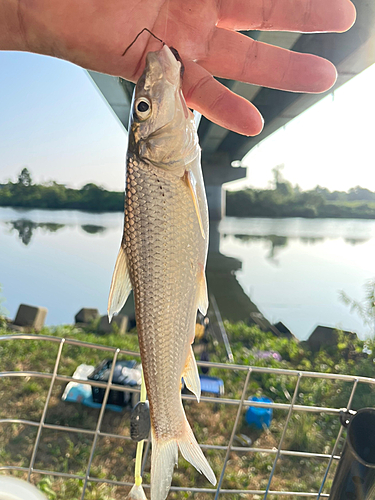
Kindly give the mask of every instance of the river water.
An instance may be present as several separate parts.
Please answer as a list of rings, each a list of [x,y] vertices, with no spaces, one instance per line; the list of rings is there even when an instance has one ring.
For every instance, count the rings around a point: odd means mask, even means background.
[[[340,290],[359,302],[365,300],[364,284],[375,276],[375,220],[322,219],[239,219],[227,217],[211,229],[212,254],[220,255],[220,262],[236,262],[233,273],[245,293],[270,322],[282,321],[299,339],[306,339],[318,324],[355,331],[363,338],[371,333],[370,329],[340,301]],[[14,317],[20,303],[48,307],[47,324],[54,325],[73,322],[75,313],[82,307],[96,307],[104,315],[113,268],[121,238],[123,216],[119,213],[94,214],[76,211],[18,210],[0,207],[0,277],[2,304],[10,317]],[[210,290],[210,294],[226,295],[220,284],[221,290]],[[211,279],[214,289],[216,281]]]

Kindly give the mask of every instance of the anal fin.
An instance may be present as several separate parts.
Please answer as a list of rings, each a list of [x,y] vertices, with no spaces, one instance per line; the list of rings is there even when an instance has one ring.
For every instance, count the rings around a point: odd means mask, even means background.
[[[190,346],[190,350],[187,359],[184,371],[182,375],[187,388],[196,396],[198,403],[200,399],[201,389],[199,375],[197,366],[192,346]]]
[[[121,246],[118,254],[112,279],[110,290],[107,310],[109,321],[111,321],[114,314],[119,312],[124,305],[129,295],[132,288],[129,272],[127,257],[124,248]]]

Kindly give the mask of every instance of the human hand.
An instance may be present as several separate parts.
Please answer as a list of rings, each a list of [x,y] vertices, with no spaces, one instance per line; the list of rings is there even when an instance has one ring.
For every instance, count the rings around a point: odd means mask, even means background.
[[[245,135],[256,135],[262,130],[263,122],[260,113],[254,106],[219,83],[212,75],[278,89],[299,92],[323,92],[334,84],[337,72],[331,62],[313,55],[297,53],[255,41],[235,30],[262,30],[308,32],[340,32],[348,30],[355,20],[355,8],[349,0],[135,0],[37,0],[28,3],[21,0],[18,18],[23,42],[16,48],[63,58],[88,69],[119,76],[135,82],[142,72],[147,51],[160,49],[160,43],[145,31],[122,57],[124,51],[143,28],[147,27],[167,44],[178,50],[185,67],[183,90],[188,105],[198,111],[217,124]]]

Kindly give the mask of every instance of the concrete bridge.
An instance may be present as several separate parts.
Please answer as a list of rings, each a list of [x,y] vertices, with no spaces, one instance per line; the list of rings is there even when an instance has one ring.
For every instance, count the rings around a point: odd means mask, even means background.
[[[280,32],[250,32],[244,33],[260,41],[301,52],[314,54],[327,58],[335,64],[338,70],[338,79],[333,89],[324,94],[299,94],[275,90],[228,80],[219,80],[230,89],[254,103],[261,112],[265,120],[265,128],[259,136],[248,138],[222,128],[203,117],[199,127],[200,143],[202,147],[202,163],[211,220],[219,220],[225,213],[225,199],[221,184],[246,177],[246,169],[230,167],[233,160],[241,160],[245,154],[261,141],[321,99],[375,62],[375,3],[370,0],[354,0],[357,10],[357,22],[346,34],[307,34]],[[133,84],[111,76],[90,72],[91,77],[123,125],[127,128]]]

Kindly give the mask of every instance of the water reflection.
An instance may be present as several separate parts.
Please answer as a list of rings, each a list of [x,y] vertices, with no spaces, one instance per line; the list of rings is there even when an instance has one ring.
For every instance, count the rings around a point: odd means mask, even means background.
[[[312,245],[318,243],[324,242],[325,238],[323,237],[302,237],[298,240],[304,244],[308,245]]]
[[[46,232],[54,233],[68,225],[49,222],[35,222],[31,220],[21,218],[21,219],[9,221],[5,221],[5,225],[6,224],[11,227],[10,231],[18,233],[18,237],[25,246],[29,245],[37,229],[41,229]],[[103,233],[108,229],[104,226],[92,224],[85,224],[80,226],[85,233],[92,235]]]
[[[290,237],[273,234],[266,235],[250,234],[233,234],[234,238],[246,242],[255,242],[262,241],[270,243],[269,251],[266,255],[266,259],[275,264],[278,265],[278,261],[276,258],[279,254],[281,250],[286,249],[291,241],[295,242],[296,241],[300,242],[306,245],[311,245],[323,242],[330,237]],[[347,243],[353,246],[363,244],[369,241],[369,238],[354,238],[344,238],[345,243]],[[227,234],[223,234],[224,238],[228,236]]]
[[[11,232],[15,231],[19,234],[17,235],[24,245],[29,245],[33,236],[34,231],[39,228],[40,228],[46,231],[54,233],[65,226],[64,224],[50,223],[36,223],[30,220],[26,219],[17,219],[19,220],[9,221],[5,223],[11,227]]]
[[[102,233],[106,231],[106,228],[102,226],[90,224],[85,224],[87,225],[81,225],[81,227],[86,233],[91,234],[95,234]]]
[[[362,283],[374,276],[375,228],[375,220],[325,219],[246,219],[226,218],[221,221],[219,229],[221,233],[220,251],[227,256],[232,256],[241,260],[242,266],[236,273],[236,277],[247,295],[254,301],[271,323],[276,323],[280,320],[300,339],[307,338],[318,324],[354,331],[361,335],[366,335],[366,329],[360,318],[355,316],[339,299],[339,291],[343,290],[351,297],[355,296],[357,301],[362,300]]]
[[[370,240],[368,239],[345,238],[344,241],[349,244],[354,246],[360,244],[365,243]]]
[[[273,235],[274,234],[264,236],[256,235],[247,235],[235,234],[234,237],[241,240],[245,242],[258,241],[265,241],[270,243],[270,248],[268,253],[265,258],[278,266],[278,262],[276,259],[278,252],[283,248],[287,247],[288,243],[288,238],[283,236]]]
[[[219,223],[215,222],[210,223],[209,249],[206,272],[209,295],[214,297],[220,312],[223,319],[227,319],[232,322],[245,321],[249,323],[258,323],[262,321],[268,330],[273,326],[263,316],[256,305],[245,292],[237,278],[236,273],[242,269],[242,259],[231,257],[223,254],[220,250],[220,244],[221,238],[219,230]],[[216,323],[213,309],[209,307],[209,314],[213,320],[212,325]]]
[[[222,317],[235,321],[252,319],[258,323],[266,317],[271,324],[281,321],[300,338],[307,338],[316,325],[341,326],[347,330],[363,332],[363,325],[338,298],[338,290],[344,290],[347,295],[359,301],[363,299],[362,283],[374,276],[375,232],[375,221],[367,220],[240,219],[226,218],[217,224],[211,224],[210,249],[207,266],[207,278],[210,294],[214,295]],[[0,279],[10,316],[14,316],[20,302],[46,306],[49,310],[47,320],[49,324],[59,324],[73,321],[74,315],[81,307],[95,307],[105,314],[108,288],[122,233],[123,217],[122,213],[96,214],[75,211],[21,210],[0,207]]]

